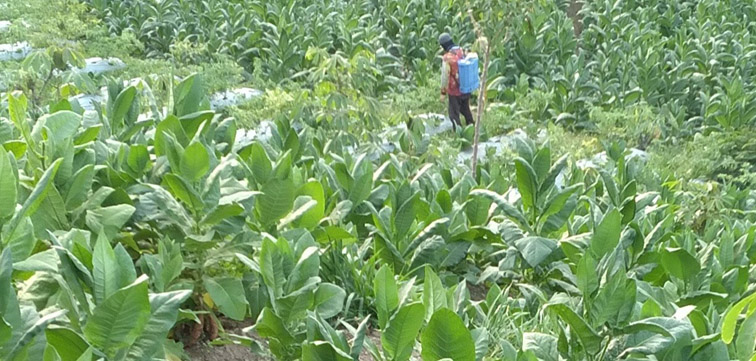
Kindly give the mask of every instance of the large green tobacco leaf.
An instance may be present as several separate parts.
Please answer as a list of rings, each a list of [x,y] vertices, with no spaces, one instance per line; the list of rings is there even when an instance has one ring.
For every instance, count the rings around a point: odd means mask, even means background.
[[[0,323],[5,322],[16,328],[21,324],[21,315],[15,290],[12,283],[12,279],[13,265],[11,251],[9,248],[5,248],[0,255]],[[3,329],[3,325],[0,325],[0,339],[11,337],[9,332],[4,336],[4,331],[10,331],[8,328]],[[2,343],[0,343],[0,348],[2,348]]]
[[[81,123],[81,116],[71,111],[61,111],[50,114],[47,114],[41,117],[37,122],[33,130],[34,137],[41,136],[42,128],[45,128],[47,132],[47,138],[54,140],[57,145],[65,139],[72,138],[76,133]]]
[[[523,214],[506,200],[504,197],[492,191],[485,189],[476,189],[470,192],[470,196],[480,196],[485,197],[491,199],[496,206],[508,217],[523,227],[528,227],[528,222]]]
[[[430,266],[426,266],[424,270],[424,276],[425,278],[423,286],[423,296],[422,298],[426,311],[425,321],[430,320],[434,313],[438,310],[450,307],[447,303],[446,290],[437,274],[432,269]]]
[[[242,153],[242,155],[245,151],[249,153],[248,160],[254,179],[260,184],[265,184],[269,179],[272,172],[272,165],[264,149],[260,143],[254,143]]]
[[[285,254],[278,245],[269,239],[265,239],[262,246],[259,257],[259,266],[262,278],[265,284],[269,289],[270,296],[278,297],[282,296],[286,283],[286,279],[291,266],[287,264],[293,263],[289,258],[292,256],[289,254]],[[281,243],[286,241],[277,241]]]
[[[118,265],[116,261],[116,257],[115,253],[111,247],[108,239],[101,232],[95,245],[92,261],[93,265],[94,293],[95,303],[99,304],[108,298],[119,289],[118,279],[119,275]]]
[[[604,215],[604,217],[596,228],[591,241],[590,246],[591,251],[593,252],[597,259],[599,259],[609,252],[613,251],[619,242],[621,231],[621,226],[622,216],[618,210],[612,209],[611,211]]]
[[[15,262],[12,267],[15,271],[38,272],[38,271],[55,273],[59,273],[58,260],[58,256],[52,248],[32,255],[21,262]]]
[[[20,92],[8,92],[8,112],[11,120],[27,140],[30,138],[28,124],[26,121],[26,113],[28,105],[28,101],[25,95]]]
[[[754,346],[756,346],[756,313],[753,313],[745,319],[738,332],[738,335],[735,344],[738,356],[740,360],[750,360],[754,354]]]
[[[138,176],[142,174],[147,170],[153,166],[150,160],[150,154],[147,147],[141,144],[135,144],[131,145],[128,153],[127,164],[129,168],[134,174]]]
[[[537,184],[543,182],[548,174],[551,163],[551,157],[550,148],[544,147],[537,151],[534,158],[532,163],[532,167],[536,176]]]
[[[301,254],[299,259],[290,273],[284,289],[285,294],[290,294],[312,283],[313,279],[317,278],[319,271],[320,261],[318,248],[313,246],[305,249]]]
[[[173,93],[174,97],[174,114],[179,117],[197,112],[200,108],[200,105],[204,95],[203,84],[199,75],[193,74],[183,80],[176,88]]]
[[[41,238],[46,236],[47,229],[68,229],[70,228],[63,199],[56,188],[52,187],[48,191],[47,195],[31,219],[33,224],[35,235]],[[34,244],[29,244],[30,248]]]
[[[472,226],[480,226],[485,224],[488,219],[490,206],[491,206],[491,200],[487,197],[475,197],[468,200],[465,206],[465,212]]]
[[[590,254],[586,253],[579,262],[577,266],[577,285],[583,294],[584,297],[590,297],[599,285],[599,281],[597,271],[596,272],[597,266],[595,259]]]
[[[113,206],[97,208],[97,209],[87,211],[85,219],[88,227],[93,230],[101,230],[110,238],[114,237],[122,228],[135,212],[135,207],[128,204],[118,204]]]
[[[184,115],[179,118],[181,125],[189,139],[198,140],[199,136],[206,133],[207,128],[204,127],[203,124],[209,124],[209,121],[217,114],[211,110],[203,110]]]
[[[85,337],[91,344],[104,352],[108,355],[112,356],[121,348],[131,345],[142,333],[150,317],[150,305],[148,295],[148,284],[146,275],[137,279],[133,284],[119,290],[96,307],[83,329]]]
[[[170,151],[169,147],[185,145],[188,143],[187,136],[178,118],[174,115],[170,115],[157,124],[155,128],[154,151],[156,156],[167,156],[171,157]],[[172,159],[171,164],[177,168],[180,162],[176,162],[178,159]],[[170,144],[172,143],[176,143],[176,145]]]
[[[58,159],[47,168],[29,196],[24,202],[20,210],[17,210],[7,225],[7,228],[4,227],[3,232],[3,239],[7,239],[13,236],[16,229],[23,218],[31,215],[34,213],[45,198],[50,188],[54,186],[52,182],[59,167],[63,159]]]
[[[649,333],[636,333],[627,338],[627,344],[628,346],[619,357],[623,359],[626,355],[637,354],[649,355],[656,354],[673,354],[677,350],[681,350],[690,346],[693,338],[693,328],[687,318],[682,320],[671,317],[653,317],[642,320],[647,324],[655,324],[661,330],[666,330],[663,332],[657,332],[649,337]]]
[[[256,205],[258,210],[259,218],[263,224],[269,225],[277,221],[288,214],[292,209],[295,198],[295,186],[291,178],[282,180],[280,179],[273,179],[264,185],[261,190],[263,194],[258,197]]]
[[[178,315],[179,308],[192,294],[191,290],[180,291],[151,294],[149,297],[151,311],[150,318],[144,329],[144,331],[131,347],[129,351],[129,360],[142,361],[152,360],[164,342],[167,335],[176,322]]]
[[[209,278],[207,277],[202,280],[211,298],[221,312],[232,319],[239,320],[243,320],[247,312],[247,302],[245,297],[244,290],[241,280],[236,278]]]
[[[396,231],[397,236],[402,237],[406,234],[415,220],[417,212],[416,207],[417,203],[421,201],[419,199],[420,193],[415,193],[412,197],[406,200],[399,208],[394,219]]]
[[[86,351],[91,346],[77,333],[71,329],[63,327],[49,327],[45,330],[45,334],[48,345],[54,347],[56,351],[63,361],[70,360],[78,360]]]
[[[115,128],[114,125],[121,125],[123,122],[127,113],[132,106],[132,104],[136,95],[136,89],[133,85],[125,89],[119,93],[115,100],[113,107],[113,112],[110,116],[111,127]]]
[[[376,274],[374,280],[374,289],[376,308],[378,313],[379,327],[384,328],[394,310],[395,310],[399,303],[398,291],[396,282],[393,273],[389,267],[384,264]]]
[[[92,188],[92,185],[95,173],[95,168],[93,164],[88,164],[75,172],[67,184],[64,192],[65,196],[65,202],[66,210],[70,211],[75,209],[85,202],[88,194]]]
[[[244,212],[244,208],[238,204],[234,203],[235,204],[226,204],[218,206],[208,213],[201,219],[200,224],[204,225],[213,226],[227,219],[235,217],[240,215]]]
[[[358,205],[368,198],[373,188],[372,177],[372,173],[366,172],[359,177],[355,179],[351,190],[349,194],[349,200],[356,206]]]
[[[137,278],[135,266],[131,257],[123,246],[119,242],[114,249],[115,256],[118,270],[117,279],[117,288],[125,287],[134,282]]]
[[[352,361],[352,358],[345,354],[344,352],[337,349],[330,343],[325,341],[312,341],[314,342],[307,343],[302,346],[302,361]]]
[[[465,326],[461,318],[451,310],[447,308],[442,308],[434,313],[421,336],[422,353],[421,353],[423,361],[436,361],[448,358],[457,361],[473,361],[476,359],[475,348],[475,344],[470,332]]]
[[[539,216],[541,221],[547,219],[551,216],[559,213],[565,206],[568,200],[572,195],[575,192],[583,185],[578,184],[566,188],[556,195],[551,198],[546,204],[544,208],[544,212]]]
[[[164,184],[167,185],[173,195],[180,200],[189,206],[193,211],[197,212],[202,211],[204,205],[200,196],[196,193],[191,185],[181,177],[170,173],[164,176],[163,179]]]
[[[195,141],[185,148],[184,152],[181,156],[180,165],[180,171],[183,177],[184,177],[191,182],[195,182],[199,180],[208,172],[210,165],[210,160],[206,148],[199,142]]]
[[[11,347],[4,359],[16,361],[34,359],[40,356],[38,351],[34,349],[38,341],[37,337],[44,334],[44,330],[53,322],[65,314],[66,310],[59,310],[47,314],[38,318],[36,314],[33,317],[35,318],[33,324],[27,325],[27,328],[23,329],[21,336],[12,348]],[[29,316],[27,312],[24,316]]]
[[[670,274],[680,279],[687,281],[694,279],[701,269],[700,265],[698,260],[686,250],[678,248],[666,248],[661,255],[661,262],[665,270]]]
[[[433,221],[424,228],[410,243],[404,250],[402,253],[402,257],[406,257],[405,258],[411,254],[422,244],[433,236],[441,233],[449,223],[449,218],[442,218]]]
[[[535,267],[541,264],[552,252],[558,248],[557,242],[555,240],[541,237],[527,237],[519,239],[515,242],[515,246],[520,252],[522,256],[531,267]]]
[[[570,327],[571,332],[575,333],[588,354],[597,354],[600,350],[602,338],[588,325],[584,319],[577,314],[568,306],[564,304],[552,304],[548,306],[548,308],[554,310]]]
[[[319,315],[325,318],[333,317],[339,314],[342,310],[344,305],[344,301],[346,297],[346,293],[344,289],[336,285],[329,283],[321,283],[315,292],[315,298],[314,305]]]
[[[553,336],[545,334],[532,332],[523,332],[522,351],[532,351],[539,361],[558,361],[559,359],[557,349],[557,338]]]
[[[16,177],[14,167],[9,158],[11,155],[5,152],[0,149],[0,220],[10,217],[14,212],[16,208],[17,196],[17,188]]]
[[[756,302],[756,292],[744,298],[731,307],[725,314],[722,323],[722,340],[727,344],[731,343],[735,335],[735,331],[741,312],[747,308],[749,316],[754,313],[754,308],[753,306]]]
[[[424,318],[425,310],[422,303],[413,303],[402,307],[399,310],[390,320],[381,336],[381,341],[387,356],[393,361],[407,361],[411,355],[419,331],[422,326]],[[473,347],[473,356],[474,354],[474,345]]]
[[[636,282],[632,279],[627,278],[624,272],[618,271],[600,288],[592,305],[591,312],[593,324],[598,325],[608,323],[613,326],[620,326],[624,324],[632,314],[637,294],[637,289]]]
[[[541,180],[541,185],[539,190],[539,194],[545,194],[549,188],[555,184],[556,179],[566,166],[569,154],[565,154],[555,162],[553,164],[549,170],[545,178]]]
[[[523,205],[526,211],[534,208],[538,190],[537,187],[537,177],[532,167],[522,158],[517,158],[515,161],[515,166],[518,189],[522,198]]]
[[[262,311],[254,327],[260,336],[270,338],[274,338],[284,345],[290,345],[294,342],[294,338],[285,326],[281,319],[273,310],[266,306]]]
[[[292,211],[280,220],[277,227],[280,230],[302,218],[308,212],[318,206],[318,202],[312,199],[308,196],[301,196],[297,197],[294,203]]]
[[[312,200],[316,202],[315,206],[306,211],[294,224],[300,227],[311,229],[318,225],[325,213],[325,197],[323,187],[320,182],[313,180],[303,185],[298,192],[300,196],[302,195],[309,196]]]

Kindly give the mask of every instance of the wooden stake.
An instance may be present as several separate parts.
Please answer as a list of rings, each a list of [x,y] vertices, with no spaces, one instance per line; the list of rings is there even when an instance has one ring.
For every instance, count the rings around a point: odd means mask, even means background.
[[[473,175],[477,180],[477,166],[479,142],[480,128],[485,108],[487,75],[490,57],[490,44],[486,44],[486,48],[484,58],[484,66],[482,76],[480,82],[480,88],[478,98],[477,118],[475,124],[472,166]]]
[[[483,72],[480,81],[480,85],[478,99],[477,118],[475,122],[475,129],[473,146],[472,167],[473,176],[477,181],[477,168],[480,128],[485,110],[487,79],[487,75],[490,61],[491,43],[484,33],[480,25],[475,19],[473,15],[473,11],[469,9],[468,14],[473,25],[478,38],[478,42],[484,50],[483,59]],[[497,42],[499,41],[506,42],[509,36],[509,29],[507,29],[502,39],[501,35],[505,30],[506,26],[499,26],[492,39]]]

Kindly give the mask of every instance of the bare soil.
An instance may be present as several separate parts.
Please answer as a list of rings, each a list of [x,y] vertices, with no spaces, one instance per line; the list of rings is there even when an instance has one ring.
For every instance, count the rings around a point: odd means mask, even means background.
[[[274,359],[267,355],[262,355],[254,352],[248,347],[236,344],[214,345],[204,342],[195,345],[184,350],[192,361],[271,361]],[[246,333],[242,330],[251,325],[253,321],[237,322],[229,319],[221,318],[222,325],[227,334],[233,334],[251,337],[260,343],[266,350],[268,345],[255,334]]]
[[[194,361],[269,361],[273,358],[253,353],[249,348],[243,346],[231,344],[231,345],[214,346],[204,343],[202,343],[185,350],[190,359]]]

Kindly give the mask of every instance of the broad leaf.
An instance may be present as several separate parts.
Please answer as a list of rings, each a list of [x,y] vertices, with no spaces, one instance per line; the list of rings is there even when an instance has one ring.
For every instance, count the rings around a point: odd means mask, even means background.
[[[522,198],[523,205],[526,210],[530,210],[534,208],[537,197],[537,177],[532,167],[522,158],[515,158],[515,167],[518,189]]]
[[[409,359],[415,344],[418,333],[423,323],[425,310],[422,303],[413,303],[402,307],[399,310],[390,320],[381,336],[381,340],[384,350],[391,361],[405,361]]]
[[[302,347],[302,361],[352,361],[351,357],[343,352],[335,348],[330,342],[320,341],[313,341],[304,344]]]
[[[374,290],[377,313],[378,311],[379,326],[383,329],[388,321],[393,311],[395,310],[399,303],[398,291],[396,282],[393,273],[389,267],[384,264],[376,274],[374,280]]]
[[[618,210],[612,209],[611,211],[604,215],[604,217],[595,230],[589,247],[598,260],[606,254],[614,250],[619,242],[621,231],[621,226],[622,216]]]
[[[552,252],[558,248],[557,242],[555,240],[541,237],[525,237],[515,241],[515,246],[520,252],[522,256],[531,267],[535,267],[541,264]]]
[[[746,297],[739,301],[728,310],[725,314],[722,321],[722,339],[726,344],[730,344],[734,337],[737,324],[740,314],[744,309],[748,308],[750,313],[753,309],[753,305],[756,301],[756,292]]]
[[[99,304],[111,296],[118,290],[119,286],[118,282],[119,274],[118,266],[115,253],[111,247],[108,239],[101,233],[97,239],[95,246],[92,260],[93,266],[94,291],[95,303]]]
[[[10,155],[4,151],[0,151],[0,220],[9,217],[14,214],[16,208],[17,198],[17,185],[15,172],[13,168],[14,166],[9,160]]]
[[[50,188],[54,186],[52,182],[63,159],[59,158],[50,165],[37,183],[32,192],[24,202],[20,210],[15,213],[4,229],[4,235],[3,239],[7,239],[12,236],[22,219],[33,214],[45,198]]]
[[[315,293],[315,306],[318,314],[324,318],[329,318],[338,315],[342,310],[344,305],[344,301],[346,297],[346,293],[342,287],[329,283],[321,283],[318,287]]]
[[[208,172],[210,165],[210,159],[207,151],[202,143],[194,141],[185,149],[181,157],[180,166],[180,171],[183,177],[184,177],[191,182],[199,181]]]
[[[422,298],[426,311],[425,321],[429,321],[435,312],[440,309],[450,307],[447,303],[446,291],[440,279],[432,269],[430,266],[425,266],[424,274],[425,280],[423,286],[423,296]]]
[[[450,359],[456,361],[476,361],[475,344],[470,332],[465,326],[461,318],[451,310],[447,308],[442,308],[435,312],[431,318],[426,328],[421,335],[422,355],[423,361],[435,361],[445,359]]]
[[[113,114],[110,115],[110,120],[112,125],[121,125],[124,121],[126,115],[131,107],[133,102],[136,95],[136,89],[134,86],[130,86],[120,92],[116,98],[113,104]]]
[[[203,282],[211,298],[221,312],[230,318],[241,321],[246,316],[247,310],[247,302],[245,297],[244,290],[241,280],[236,278],[214,278],[204,277]]]
[[[661,252],[661,262],[665,270],[670,274],[682,280],[689,281],[695,278],[701,269],[700,265],[698,260],[686,250],[678,248],[668,248]]]
[[[148,285],[146,276],[142,276],[133,284],[117,291],[94,309],[92,314],[88,319],[83,331],[86,338],[91,344],[112,357],[121,348],[131,345],[142,332],[150,317],[150,307],[148,295]]]
[[[293,181],[290,179],[281,180],[277,179],[272,179],[261,188],[263,194],[258,197],[256,203],[260,220],[265,224],[272,224],[288,214],[292,209],[295,198],[295,187]]]
[[[176,322],[178,315],[179,308],[193,293],[189,290],[151,294],[149,297],[151,311],[149,320],[142,334],[131,347],[129,351],[129,359],[138,360],[150,360],[159,351],[165,340],[169,332]]]
[[[294,338],[286,328],[282,320],[272,309],[265,307],[262,311],[254,327],[260,336],[264,337],[275,338],[284,345],[289,345],[294,342]]]
[[[590,354],[596,354],[600,351],[602,339],[586,322],[584,319],[577,314],[568,306],[564,304],[552,304],[547,307],[553,310],[570,326],[570,331],[576,334],[586,351]]]

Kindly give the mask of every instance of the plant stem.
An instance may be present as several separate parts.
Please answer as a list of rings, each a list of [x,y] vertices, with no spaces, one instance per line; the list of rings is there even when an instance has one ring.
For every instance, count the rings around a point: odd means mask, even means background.
[[[598,359],[596,360],[601,361],[604,359],[605,354],[608,350],[610,344],[612,340],[611,336],[610,336],[607,341],[599,355]]]

